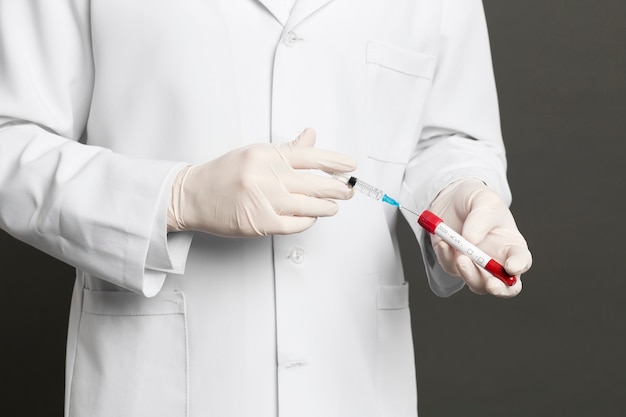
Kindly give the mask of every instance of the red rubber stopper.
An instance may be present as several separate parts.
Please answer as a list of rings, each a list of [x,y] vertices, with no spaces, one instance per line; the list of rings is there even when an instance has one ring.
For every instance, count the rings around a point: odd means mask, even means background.
[[[426,210],[418,217],[418,224],[430,233],[433,234],[435,233],[435,230],[438,225],[444,221],[433,213],[427,210]]]

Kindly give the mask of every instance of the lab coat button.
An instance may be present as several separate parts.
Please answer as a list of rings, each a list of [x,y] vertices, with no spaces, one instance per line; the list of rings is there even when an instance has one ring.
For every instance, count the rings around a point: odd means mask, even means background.
[[[297,247],[293,247],[288,257],[290,258],[292,262],[296,264],[300,264],[304,261],[304,257],[305,253],[303,248]]]
[[[290,47],[294,45],[298,39],[298,37],[295,33],[290,31],[286,34],[285,34],[283,38],[283,42],[286,46]]]

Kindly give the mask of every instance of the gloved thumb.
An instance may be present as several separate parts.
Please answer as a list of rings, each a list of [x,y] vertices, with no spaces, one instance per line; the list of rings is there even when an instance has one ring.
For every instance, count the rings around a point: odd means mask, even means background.
[[[466,181],[461,187],[465,188],[467,197],[465,201],[466,211],[466,217],[463,224],[462,235],[472,242],[475,243],[481,242],[494,228],[505,225],[516,230],[515,222],[508,208],[498,195],[485,186],[484,183],[475,181]]]
[[[312,147],[315,145],[316,137],[316,133],[314,129],[310,128],[306,128],[297,138],[292,141],[292,145],[300,147]]]
[[[507,271],[508,272],[513,275],[520,275],[530,269],[532,262],[532,256],[526,246],[527,245],[519,244],[510,247],[507,252],[507,257],[504,266]]]
[[[329,173],[336,172],[350,172],[356,169],[356,161],[352,158],[346,155],[336,152],[315,148],[316,136],[315,130],[311,128],[306,128],[296,139],[285,144],[278,145],[277,148],[284,160],[294,169],[319,169]]]

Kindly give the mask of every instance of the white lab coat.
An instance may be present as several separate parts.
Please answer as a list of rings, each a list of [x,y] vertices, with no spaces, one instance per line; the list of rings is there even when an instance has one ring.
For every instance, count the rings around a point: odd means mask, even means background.
[[[423,210],[442,187],[458,178],[478,177],[509,199],[486,25],[480,0],[299,0],[290,14],[282,0],[58,0],[0,1],[0,226],[16,237],[78,268],[68,333],[66,414],[73,417],[102,416],[406,417],[417,415],[417,404],[408,296],[394,233],[397,210],[359,195],[341,204],[338,216],[320,219],[310,230],[294,235],[230,240],[199,233],[165,234],[166,203],[171,182],[183,163],[202,163],[248,143],[291,141],[305,126],[317,129],[318,147],[353,155],[360,163],[355,175],[381,188],[415,210]],[[443,273],[424,244],[430,287],[444,297],[460,289],[461,282]]]

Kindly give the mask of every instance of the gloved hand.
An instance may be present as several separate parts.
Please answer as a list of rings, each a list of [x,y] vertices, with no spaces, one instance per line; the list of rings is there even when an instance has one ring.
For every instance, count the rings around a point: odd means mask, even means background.
[[[467,179],[452,183],[441,191],[431,204],[429,210],[438,215],[450,227],[502,264],[507,272],[518,277],[517,283],[509,287],[488,272],[474,264],[470,258],[460,253],[437,236],[431,236],[431,241],[440,264],[447,273],[462,278],[473,293],[482,294],[488,293],[504,298],[516,296],[522,289],[520,275],[528,270],[532,263],[532,257],[524,238],[518,230],[510,210],[497,194],[480,181],[472,179]]]
[[[168,212],[168,231],[178,231],[195,230],[226,237],[243,237],[259,235],[288,234],[304,231],[313,225],[317,218],[336,214],[339,205],[330,199],[349,199],[354,193],[349,187],[330,177],[326,177],[299,170],[316,169],[328,172],[350,172],[356,168],[356,162],[348,156],[333,152],[314,148],[316,135],[314,129],[306,129],[295,141],[282,144],[256,144],[237,149],[203,165],[188,166],[179,173],[172,187],[171,202]]]

